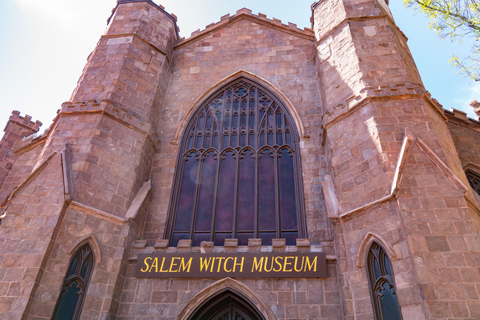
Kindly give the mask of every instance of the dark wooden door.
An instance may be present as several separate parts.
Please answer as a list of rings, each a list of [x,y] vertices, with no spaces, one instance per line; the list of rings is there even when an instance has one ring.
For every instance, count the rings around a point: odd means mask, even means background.
[[[236,306],[234,305],[230,305],[223,309],[215,312],[216,311],[212,310],[214,314],[205,319],[212,320],[256,320],[258,319],[252,317]]]
[[[216,303],[212,303],[205,306],[190,319],[193,320],[262,320],[263,318],[259,316],[256,311],[252,309],[249,305],[237,299],[233,295],[228,294],[223,297],[219,297]]]

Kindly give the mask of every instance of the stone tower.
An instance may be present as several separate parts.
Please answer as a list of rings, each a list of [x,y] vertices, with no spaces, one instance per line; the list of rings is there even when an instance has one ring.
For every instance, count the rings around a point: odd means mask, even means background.
[[[63,104],[49,129],[42,135],[35,135],[41,124],[14,111],[0,143],[0,202],[0,313],[8,319],[58,319],[70,311],[69,319],[197,319],[221,310],[228,319],[235,315],[244,319],[472,319],[480,317],[479,291],[480,279],[479,198],[472,183],[480,169],[480,123],[455,112],[447,112],[426,92],[403,33],[398,29],[385,0],[323,0],[312,4],[312,28],[305,29],[241,9],[185,39],[179,38],[176,17],[149,0],[118,0],[107,29],[89,58],[70,101]],[[276,275],[269,274],[257,263],[251,274],[236,276],[190,276],[175,272],[195,267],[184,262],[176,266],[174,259],[209,257],[224,262],[217,267],[229,272],[236,267],[227,263],[250,256],[259,259],[273,257],[270,272],[293,272],[289,261],[316,256],[326,263],[327,277]],[[224,230],[214,224],[221,219],[218,184],[232,191],[231,207],[234,216],[233,229]],[[273,230],[258,228],[265,208],[260,203],[272,201]],[[398,307],[387,318],[380,300],[388,293]],[[222,183],[222,161],[230,157],[230,183]],[[251,181],[252,201],[243,201],[241,187],[246,180]],[[254,220],[252,231],[235,226],[246,216]],[[208,195],[214,200],[206,216],[198,208]],[[174,255],[168,268],[147,261]],[[192,205],[188,214],[178,213],[182,201]],[[196,230],[201,215],[211,228]],[[250,176],[242,171],[247,157],[251,166]],[[375,287],[374,281],[385,277],[387,286]],[[284,227],[284,214],[295,226]],[[156,270],[150,279],[139,272]],[[225,143],[223,149],[213,142],[216,137]],[[372,251],[384,260],[373,260]],[[203,178],[206,171],[216,178]],[[211,189],[205,181],[216,181]],[[272,186],[270,194],[261,186]],[[63,307],[68,299],[74,307]],[[199,163],[188,168],[187,161]],[[172,275],[160,278],[162,271]]]
[[[3,233],[1,256],[7,277],[2,277],[1,287],[8,291],[2,302],[2,313],[11,314],[11,320],[51,316],[65,270],[60,270],[78,245],[89,241],[96,252],[96,265],[89,291],[93,296],[86,298],[81,317],[95,319],[115,314],[118,306],[126,259],[125,244],[129,237],[139,238],[142,231],[133,219],[139,211],[144,214],[142,204],[150,188],[149,177],[153,159],[158,147],[157,129],[160,108],[170,76],[173,45],[178,37],[175,18],[150,1],[119,1],[111,18],[107,30],[90,56],[70,101],[64,103],[48,132],[37,142],[38,148],[17,151],[17,163],[20,169],[32,171],[14,190],[10,189],[5,205],[10,204],[1,228],[9,231]],[[35,164],[23,165],[23,158],[37,159]],[[4,185],[9,188],[8,179],[15,178],[10,175]]]
[[[373,241],[377,241],[390,251],[403,319],[426,319],[465,318],[478,314],[478,305],[469,299],[477,296],[473,287],[480,279],[474,263],[478,254],[478,206],[468,185],[449,130],[444,112],[425,90],[406,42],[406,37],[395,24],[387,2],[368,1],[322,1],[313,5],[314,27],[317,43],[317,65],[322,95],[325,150],[328,160],[329,174],[323,183],[325,198],[338,257],[337,267],[342,296],[345,319],[370,319],[372,313],[365,269],[366,249]]]

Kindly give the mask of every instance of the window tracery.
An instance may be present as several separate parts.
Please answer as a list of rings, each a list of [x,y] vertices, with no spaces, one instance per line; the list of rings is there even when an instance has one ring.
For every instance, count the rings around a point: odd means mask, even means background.
[[[53,313],[52,320],[68,320],[79,319],[86,293],[89,281],[94,265],[94,259],[93,252],[89,244],[85,244],[74,253],[71,259],[65,276],[57,303]]]
[[[475,172],[471,170],[467,170],[465,173],[467,177],[467,179],[470,185],[475,192],[480,195],[480,175]]]
[[[374,314],[376,320],[402,320],[398,302],[396,288],[389,258],[383,248],[375,242],[373,242],[368,253],[366,266],[370,287],[370,291],[373,304]]]
[[[219,90],[203,103],[190,120],[185,130],[180,148],[168,225],[166,235],[171,241],[171,245],[176,246],[180,239],[193,239],[193,245],[199,246],[202,241],[212,241],[217,245],[223,245],[225,238],[237,238],[240,245],[246,245],[249,238],[261,238],[263,244],[271,244],[272,238],[285,238],[288,245],[295,244],[295,239],[304,235],[303,214],[303,194],[300,181],[300,160],[298,146],[298,138],[293,120],[281,101],[273,94],[261,86],[245,78],[241,78]]]

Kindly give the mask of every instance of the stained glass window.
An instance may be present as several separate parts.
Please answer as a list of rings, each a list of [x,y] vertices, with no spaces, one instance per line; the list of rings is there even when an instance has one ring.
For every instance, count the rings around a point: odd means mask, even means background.
[[[72,257],[64,279],[60,293],[52,318],[54,320],[68,320],[79,319],[88,284],[93,269],[94,259],[90,245],[86,244],[76,251]]]
[[[264,245],[270,245],[273,238],[285,238],[288,245],[294,245],[297,238],[304,236],[303,211],[303,193],[301,189],[300,158],[295,124],[281,100],[261,86],[245,78],[241,78],[217,91],[200,106],[190,120],[184,132],[179,152],[166,236],[171,240],[171,245],[175,247],[180,239],[193,239],[193,245],[199,246],[202,241],[213,241],[215,245],[223,245],[226,238],[237,238],[240,245],[246,245],[249,238],[261,238]]]
[[[381,246],[374,242],[371,246],[368,254],[366,267],[368,275],[375,318],[377,320],[402,320],[397,297],[396,288],[389,258]]]

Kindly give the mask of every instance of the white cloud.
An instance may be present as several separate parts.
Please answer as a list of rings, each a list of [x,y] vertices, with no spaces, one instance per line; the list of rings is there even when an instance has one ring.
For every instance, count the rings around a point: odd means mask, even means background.
[[[73,20],[78,19],[81,17],[104,15],[108,14],[109,10],[115,5],[116,0],[84,0],[82,1],[70,0],[7,0],[15,4],[26,14],[54,24],[64,24],[68,25]],[[84,21],[87,26],[89,21]]]
[[[69,17],[75,13],[74,8],[74,2],[69,0],[44,0],[40,1],[36,0],[8,0],[15,4],[23,11],[30,16],[34,16],[41,19],[47,19],[53,22],[68,23]]]
[[[476,82],[467,87],[459,87],[455,90],[456,96],[453,100],[460,110],[467,112],[468,116],[472,118],[476,119],[476,115],[473,108],[469,104],[475,100],[480,101],[480,83]]]

